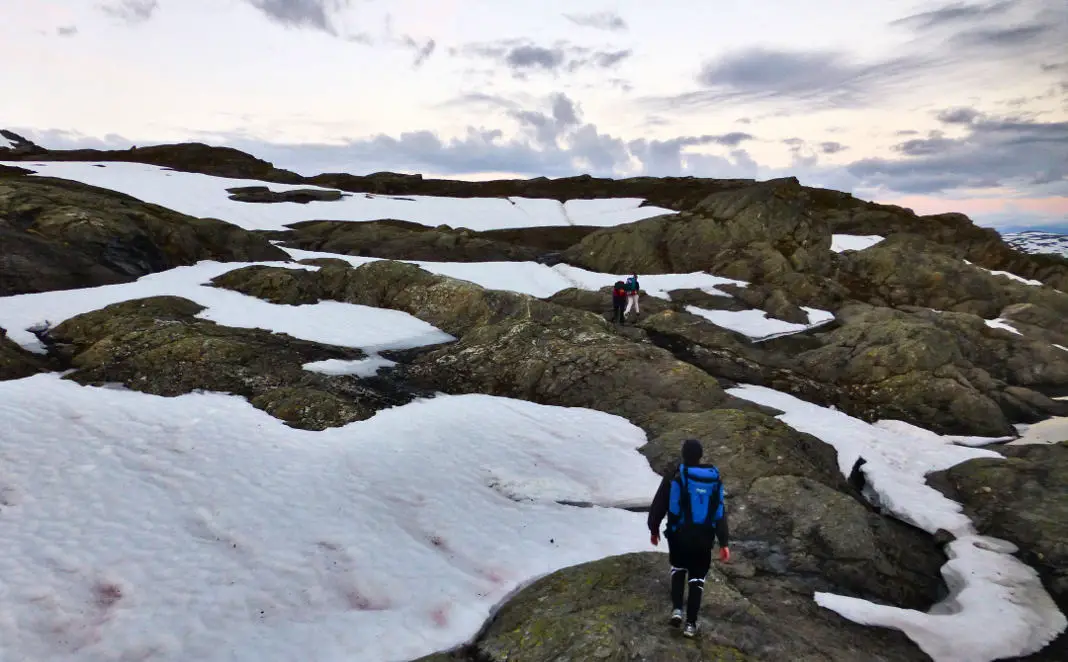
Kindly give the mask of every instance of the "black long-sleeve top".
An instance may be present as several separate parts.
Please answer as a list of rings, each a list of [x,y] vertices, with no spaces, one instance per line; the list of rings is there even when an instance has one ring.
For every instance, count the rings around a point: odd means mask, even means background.
[[[653,499],[648,516],[648,526],[651,533],[657,533],[661,523],[668,514],[671,484],[675,477],[669,476],[663,479]],[[725,501],[723,507],[723,514],[716,527],[716,536],[720,547],[729,547],[729,539],[728,512]]]

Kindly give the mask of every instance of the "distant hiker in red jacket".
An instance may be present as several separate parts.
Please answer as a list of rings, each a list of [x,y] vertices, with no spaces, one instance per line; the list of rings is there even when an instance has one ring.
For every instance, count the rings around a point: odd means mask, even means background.
[[[710,568],[712,550],[718,538],[720,548],[719,561],[728,562],[730,558],[728,522],[725,508],[723,487],[718,469],[711,464],[699,464],[704,450],[697,439],[687,439],[682,446],[682,463],[672,475],[664,478],[653,500],[648,517],[651,543],[655,546],[659,543],[659,526],[666,514],[667,524],[664,532],[668,545],[671,568],[671,597],[673,609],[670,621],[673,626],[679,626],[683,620],[684,593],[688,574],[689,594],[686,604],[684,636],[693,637],[698,632],[697,620],[706,576]]]
[[[624,324],[624,310],[627,300],[627,293],[625,289],[625,285],[623,281],[617,281],[614,286],[612,291],[613,307],[613,323]]]
[[[627,302],[624,314],[629,314],[632,308],[634,309],[636,316],[640,316],[639,302],[640,286],[637,275],[635,273],[627,279],[624,286],[627,296]]]

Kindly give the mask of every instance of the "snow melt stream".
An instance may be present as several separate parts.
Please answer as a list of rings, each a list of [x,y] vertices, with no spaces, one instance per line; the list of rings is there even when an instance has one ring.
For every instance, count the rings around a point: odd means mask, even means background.
[[[948,562],[941,571],[952,594],[926,613],[828,593],[816,593],[817,603],[857,623],[900,629],[937,662],[985,662],[1033,653],[1045,646],[1068,627],[1068,622],[1044,588],[1037,572],[1011,555],[1018,550],[1009,542],[978,535],[961,506],[926,484],[925,476],[974,458],[1003,457],[992,451],[956,444],[962,438],[945,437],[899,421],[885,421],[874,425],[768,388],[748,385],[727,390],[731,395],[781,410],[780,420],[800,431],[812,434],[833,446],[838,452],[840,470],[847,477],[858,457],[868,460],[862,468],[879,505],[900,519],[933,534],[942,528],[957,538],[947,546]],[[975,446],[976,438],[963,438]]]

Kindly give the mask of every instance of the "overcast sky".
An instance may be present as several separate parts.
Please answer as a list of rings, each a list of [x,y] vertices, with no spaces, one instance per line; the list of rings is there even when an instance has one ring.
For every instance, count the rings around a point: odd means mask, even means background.
[[[298,172],[392,170],[462,178],[637,174],[767,178],[794,174],[804,183],[850,191],[861,197],[910,206],[920,212],[963,211],[985,225],[1068,225],[1068,0],[1006,0],[978,4],[888,0],[312,0],[5,0],[0,29],[0,124],[50,147],[117,146],[188,140],[234,145]]]

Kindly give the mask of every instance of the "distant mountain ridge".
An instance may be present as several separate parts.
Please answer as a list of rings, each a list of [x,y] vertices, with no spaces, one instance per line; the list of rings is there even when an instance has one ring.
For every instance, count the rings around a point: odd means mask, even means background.
[[[1024,231],[1004,234],[1003,239],[1017,249],[1030,254],[1050,254],[1068,257],[1068,234],[1057,233],[1037,230]]]

